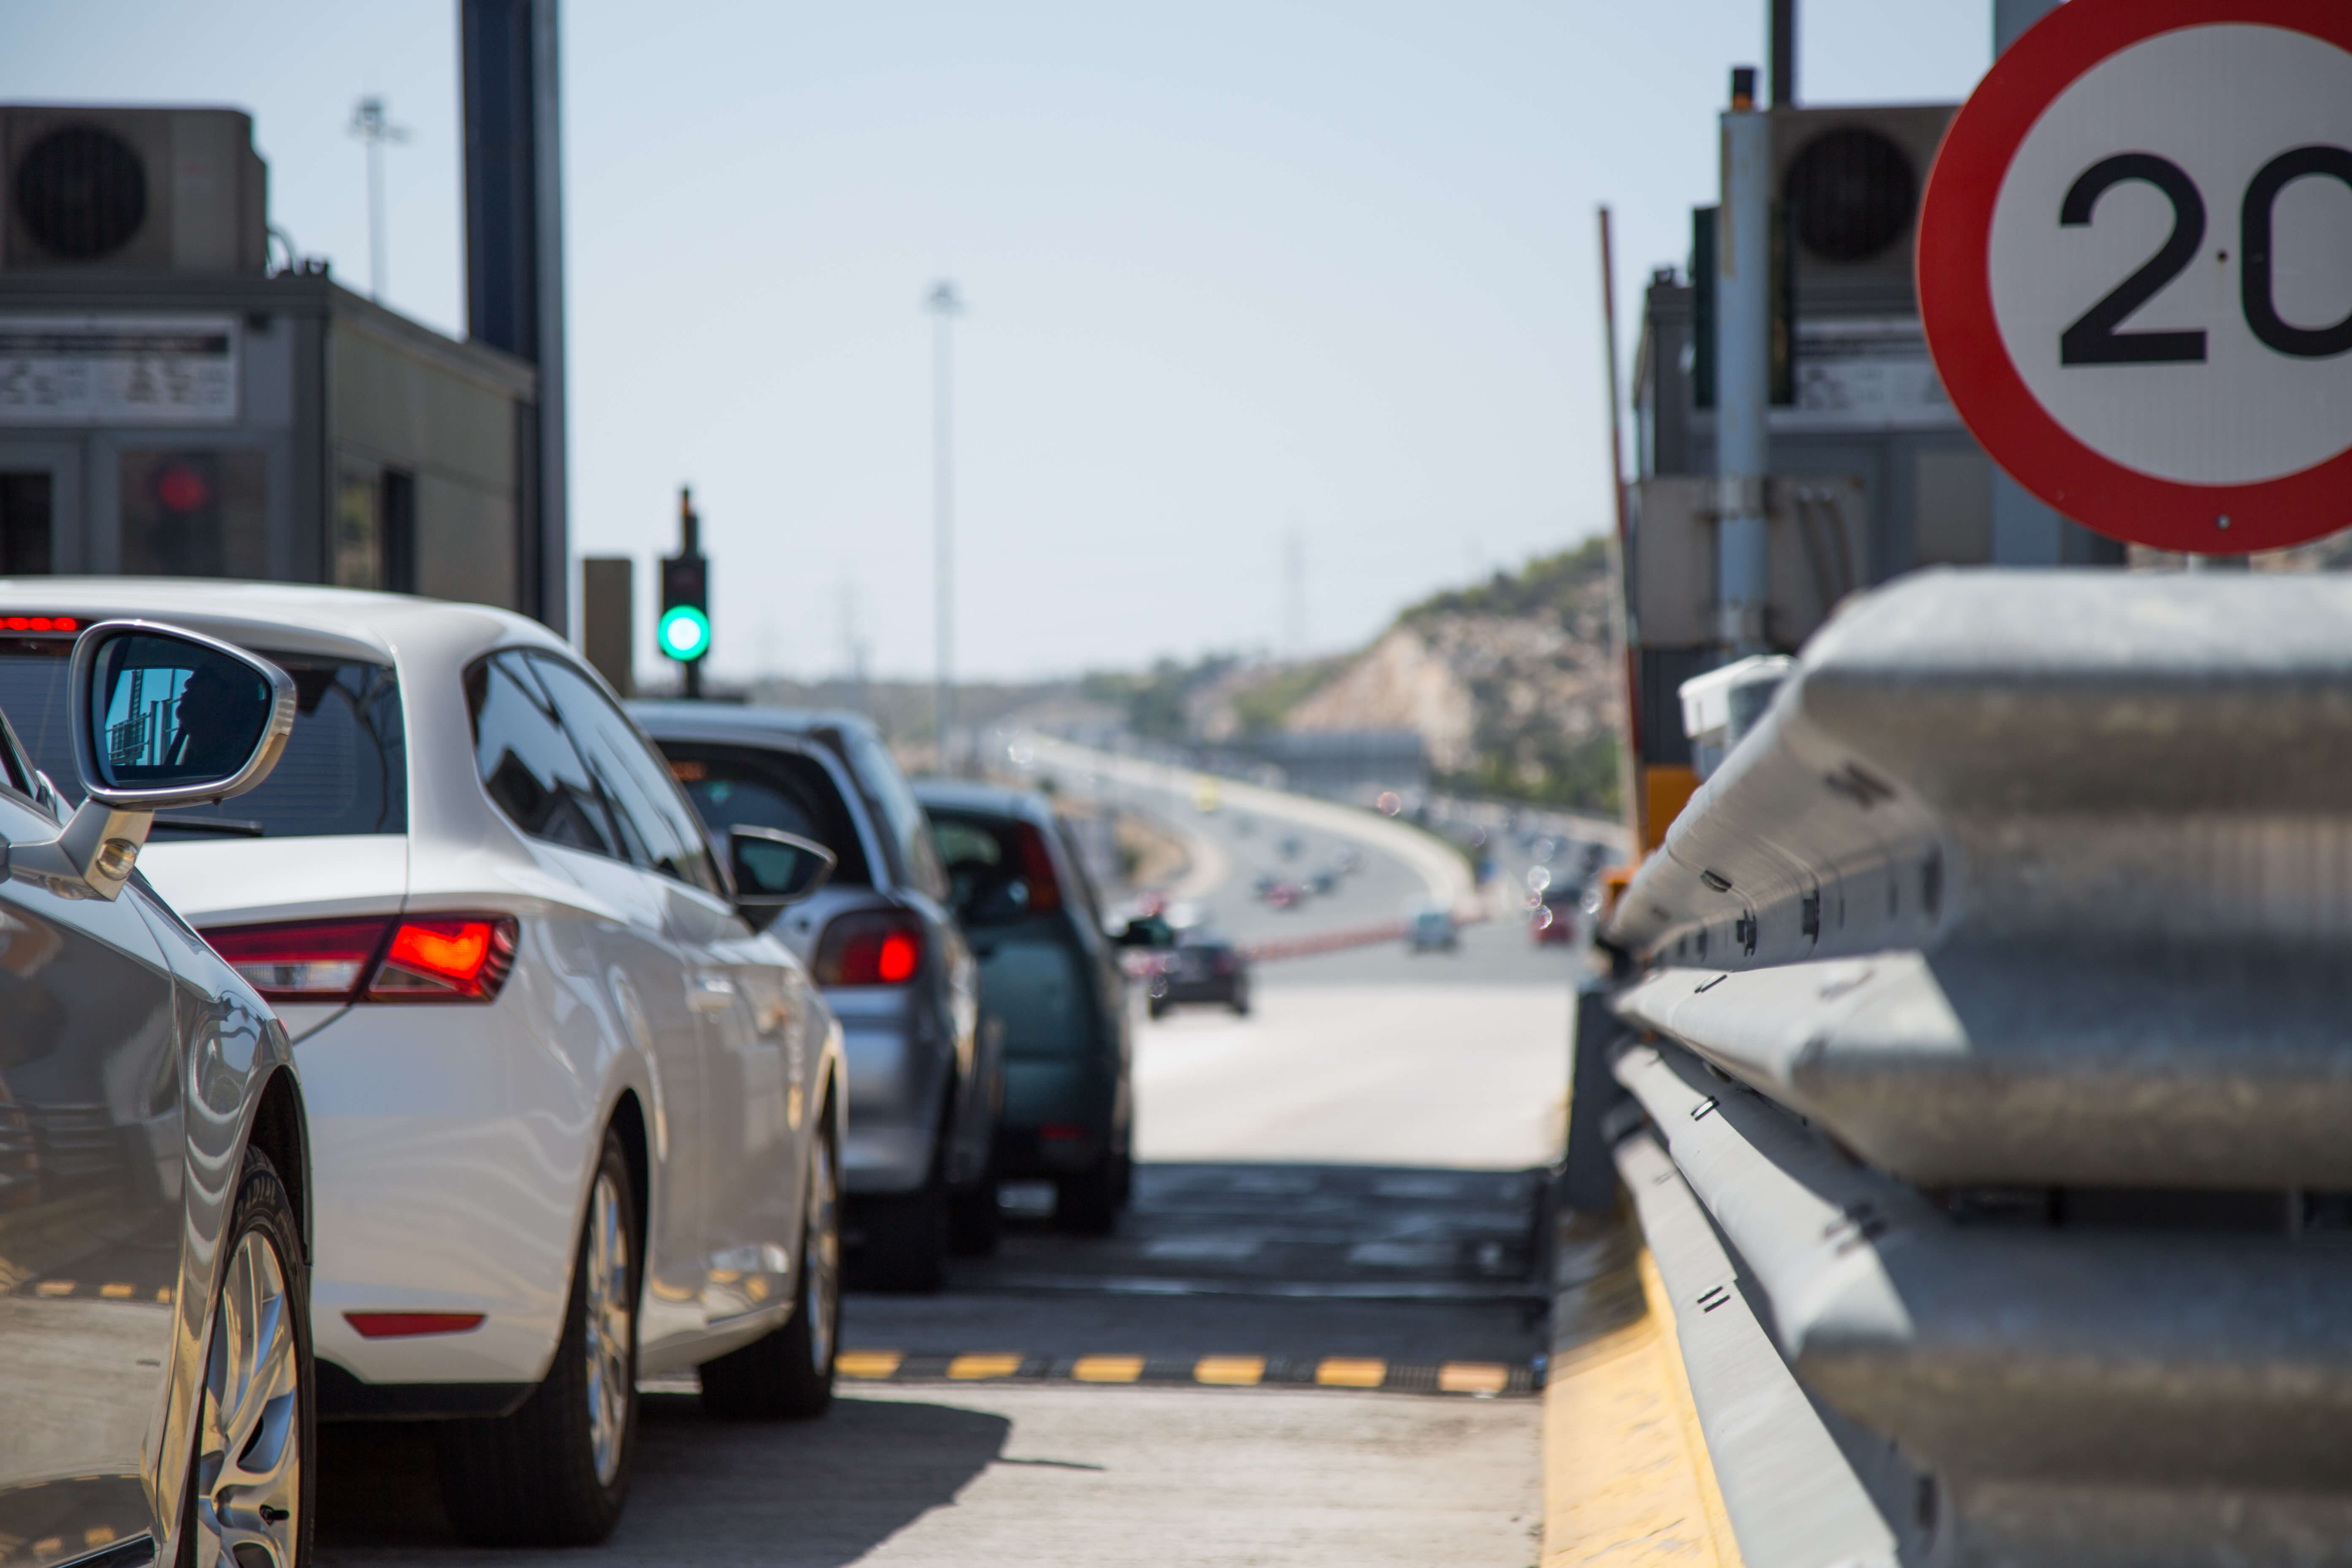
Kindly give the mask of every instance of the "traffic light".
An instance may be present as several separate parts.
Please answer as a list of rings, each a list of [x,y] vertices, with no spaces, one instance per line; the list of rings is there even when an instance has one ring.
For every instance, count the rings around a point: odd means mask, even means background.
[[[707,655],[712,639],[708,610],[708,561],[699,549],[699,519],[692,505],[690,489],[681,487],[679,506],[681,549],[678,554],[664,558],[661,563],[661,608],[656,629],[657,647],[663,655],[685,666],[687,695],[699,696],[698,662]]]
[[[707,560],[697,552],[664,558],[661,563],[661,611],[657,626],[658,650],[672,660],[689,664],[699,660],[708,653],[712,637],[707,605]]]

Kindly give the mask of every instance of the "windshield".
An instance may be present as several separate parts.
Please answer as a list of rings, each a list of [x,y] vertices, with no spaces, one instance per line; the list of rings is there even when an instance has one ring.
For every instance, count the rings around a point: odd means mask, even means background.
[[[287,672],[298,689],[297,720],[286,751],[278,766],[258,787],[222,804],[173,809],[157,816],[151,836],[156,838],[285,837],[406,832],[404,740],[396,676],[389,666],[258,651]],[[35,765],[47,775],[69,805],[79,802],[79,788],[70,749],[68,680],[70,639],[0,637],[0,703]]]

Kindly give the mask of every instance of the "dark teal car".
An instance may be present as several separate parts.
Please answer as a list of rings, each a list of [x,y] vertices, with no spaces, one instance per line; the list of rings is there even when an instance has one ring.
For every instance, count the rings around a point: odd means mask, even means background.
[[[981,975],[981,1030],[998,1032],[1003,1058],[1003,1103],[995,1152],[1000,1179],[1050,1179],[1056,1186],[1055,1220],[1066,1228],[1094,1235],[1110,1232],[1128,1202],[1132,1169],[1132,1047],[1128,984],[1075,843],[1044,795],[935,779],[915,784],[952,888],[952,900]]]

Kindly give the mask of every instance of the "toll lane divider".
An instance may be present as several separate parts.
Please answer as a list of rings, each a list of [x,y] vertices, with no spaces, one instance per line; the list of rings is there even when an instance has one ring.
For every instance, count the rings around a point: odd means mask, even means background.
[[[1328,1388],[1480,1397],[1527,1396],[1540,1391],[1540,1371],[1531,1363],[1462,1361],[1418,1363],[1368,1357],[1291,1358],[1244,1354],[1172,1356],[1123,1354],[1045,1355],[1009,1351],[933,1353],[867,1349],[841,1351],[836,1364],[841,1377],[862,1382],[921,1383],[1067,1383],[1127,1385]]]
[[[2352,1418],[2352,1205],[2310,1196],[2352,1189],[2352,1065],[2343,963],[2352,923],[2352,583],[2339,576],[1926,573],[1865,596],[1834,620],[1626,889],[1606,933],[1633,973],[1612,999],[1622,1033],[1577,1051],[1575,1172],[1605,1142],[1671,1286],[1674,1219],[1643,1184],[1696,1198],[1722,1249],[1721,1279],[1680,1268],[1685,1320],[1767,1323],[1780,1369],[1732,1356],[1741,1377],[1792,1376],[1810,1399],[1745,1400],[1707,1442],[1750,1565],[1941,1560],[2074,1567],[2346,1560],[2352,1501],[2340,1436]],[[1705,1414],[1708,1379],[1695,1333],[1684,1351]],[[1762,1444],[1728,1435],[1770,1405]]]

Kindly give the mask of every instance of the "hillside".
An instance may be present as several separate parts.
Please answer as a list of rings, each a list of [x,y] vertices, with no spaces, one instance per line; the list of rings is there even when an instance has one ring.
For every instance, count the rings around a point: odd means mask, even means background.
[[[1351,655],[1308,661],[1251,661],[1223,656],[1189,666],[1165,660],[1143,675],[1090,676],[1082,688],[1091,699],[1121,704],[1137,731],[1153,739],[1222,743],[1261,732],[1411,729],[1422,734],[1442,786],[1465,793],[1596,811],[1615,810],[1622,683],[1610,652],[1611,563],[1606,542],[1596,540],[1412,605],[1367,647]]]

